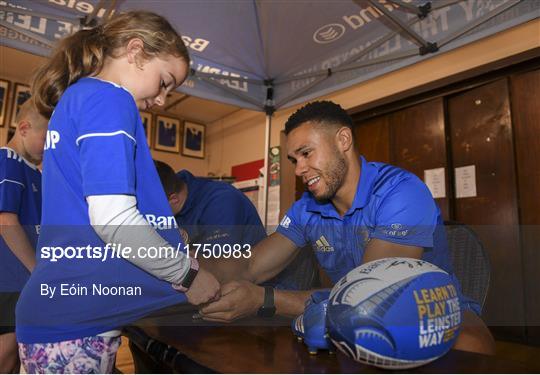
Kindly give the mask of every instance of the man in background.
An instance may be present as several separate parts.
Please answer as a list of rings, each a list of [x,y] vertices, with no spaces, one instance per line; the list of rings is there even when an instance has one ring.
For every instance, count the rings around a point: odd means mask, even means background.
[[[251,254],[245,251],[248,247],[252,248],[266,237],[266,232],[256,209],[250,200],[240,191],[228,183],[193,176],[189,171],[183,170],[176,174],[168,164],[160,161],[155,161],[155,165],[172,210],[185,242],[190,245],[190,257],[196,248],[193,244],[208,244],[211,250],[215,244],[220,253],[215,252],[208,258],[204,257],[203,251],[199,251],[198,260],[222,282],[238,279],[238,274],[243,268],[243,260],[248,259]],[[280,289],[302,290],[311,288],[316,279],[315,262],[312,252],[307,249],[299,253],[280,274],[265,283]],[[223,250],[225,245],[232,247],[241,247],[243,254],[240,260],[231,256],[227,258]]]

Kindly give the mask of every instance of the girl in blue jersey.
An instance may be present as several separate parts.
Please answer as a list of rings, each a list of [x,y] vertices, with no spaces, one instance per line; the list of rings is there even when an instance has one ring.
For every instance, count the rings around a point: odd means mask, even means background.
[[[117,15],[102,25],[90,30],[82,30],[63,40],[54,55],[38,73],[32,90],[36,104],[43,116],[51,115],[44,152],[42,224],[37,249],[37,264],[19,299],[16,326],[21,361],[27,372],[111,372],[120,341],[118,329],[160,308],[187,301],[193,304],[205,303],[219,298],[219,284],[211,274],[199,268],[197,262],[175,249],[183,249],[183,244],[151,158],[138,110],[164,104],[166,94],[186,80],[190,58],[181,37],[164,18],[153,13],[137,11]]]

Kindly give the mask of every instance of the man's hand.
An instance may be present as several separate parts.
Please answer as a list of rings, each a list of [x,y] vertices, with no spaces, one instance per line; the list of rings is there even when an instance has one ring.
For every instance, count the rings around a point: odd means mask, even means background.
[[[221,298],[217,301],[209,304],[200,310],[201,316],[204,320],[229,323],[235,320],[246,316],[255,314],[264,302],[264,288],[247,281],[232,281],[222,286],[221,293]]]
[[[194,305],[198,305],[214,301],[219,299],[220,295],[220,284],[212,274],[206,271],[202,268],[200,268],[192,284],[186,294],[189,302]]]

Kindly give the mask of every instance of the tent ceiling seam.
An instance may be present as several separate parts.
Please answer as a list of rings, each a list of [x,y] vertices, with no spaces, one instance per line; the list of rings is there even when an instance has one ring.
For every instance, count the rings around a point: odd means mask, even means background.
[[[329,69],[331,73],[338,73],[366,67],[377,64],[382,63],[388,62],[413,56],[418,55],[418,50],[410,50],[408,51],[404,51],[389,55],[383,56],[379,58],[362,62],[356,61],[349,63],[350,64],[340,66],[333,69]],[[326,71],[321,71],[307,75],[300,76],[282,81],[277,81],[275,85],[280,85],[286,83],[298,80],[317,77],[324,76],[328,76],[328,70]]]
[[[225,79],[229,80],[233,79],[236,81],[244,82],[254,84],[260,85],[264,85],[264,81],[262,80],[258,80],[249,78],[239,77],[221,74],[217,74],[201,72],[191,69],[190,74],[190,76],[195,77],[219,79]]]
[[[214,79],[205,77],[198,77],[202,80],[212,85],[213,86],[223,90],[232,94],[236,96],[253,104],[262,110],[264,109],[263,105],[259,102],[251,97],[239,93],[231,89],[216,82]]]
[[[460,2],[464,0],[437,0],[436,5],[432,5],[432,11],[434,11],[450,6]]]
[[[381,58],[363,62],[358,62],[350,64],[346,66],[339,67],[333,70],[333,71],[337,73],[347,71],[358,69],[382,63],[389,62],[410,57],[418,55],[418,50],[410,50],[406,51],[398,52],[394,54],[381,57]]]
[[[259,9],[260,5],[258,0],[253,0],[255,16],[256,21],[258,38],[262,47],[263,59],[264,66],[263,68],[266,79],[267,79],[269,75],[268,70],[267,70],[269,65],[268,62],[268,58],[269,58],[267,53],[266,46],[263,39],[261,29],[259,13]]]
[[[516,5],[522,1],[520,0],[509,0],[506,4],[500,5],[500,6],[485,14],[468,25],[463,29],[442,39],[438,43],[439,47],[442,47],[463,35],[479,26],[488,21],[492,18]]]
[[[351,61],[342,63],[340,67],[346,68],[347,66],[356,64],[361,58],[380,46],[400,33],[393,31],[381,38],[364,50]],[[299,80],[301,79],[315,77],[320,76],[326,74],[323,70],[315,73],[308,73],[276,81],[276,85]],[[417,18],[410,20],[407,26],[411,26],[415,24],[421,20]],[[415,54],[419,52],[416,50]]]
[[[331,70],[329,73],[325,74],[325,76],[317,78],[316,80],[299,90],[284,98],[275,105],[276,110],[277,109],[283,106],[283,104],[289,102],[290,100],[298,98],[300,95],[312,88],[321,82],[327,79],[331,76]]]

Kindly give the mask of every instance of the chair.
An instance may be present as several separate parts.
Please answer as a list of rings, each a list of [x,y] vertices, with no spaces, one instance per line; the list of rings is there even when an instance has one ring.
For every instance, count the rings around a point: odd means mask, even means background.
[[[468,297],[478,302],[483,309],[487,295],[490,279],[490,263],[488,255],[479,239],[474,231],[465,224],[453,221],[444,221],[449,247],[451,261],[456,275],[461,284],[463,294]]]

